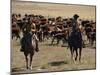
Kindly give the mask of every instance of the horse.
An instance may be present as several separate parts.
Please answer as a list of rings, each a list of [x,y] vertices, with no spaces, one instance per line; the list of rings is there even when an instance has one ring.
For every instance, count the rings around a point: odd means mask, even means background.
[[[71,60],[74,61],[73,57],[74,55],[74,50],[76,52],[75,61],[77,61],[78,53],[78,48],[79,50],[79,62],[81,62],[81,58],[82,46],[82,36],[80,31],[79,30],[74,32],[73,31],[69,33],[68,40],[68,44],[70,49],[71,55]]]
[[[38,52],[38,50],[36,49],[37,48],[37,43],[38,41],[37,41],[37,37],[35,36],[36,34],[27,33],[26,36],[23,37],[25,39],[22,41],[23,42],[23,52],[24,52],[24,55],[26,60],[26,69],[29,69],[32,70],[32,59],[33,59],[33,55],[34,55],[35,51]],[[30,57],[30,64],[28,63],[28,60],[29,60],[28,58],[28,55]],[[30,56],[29,55],[30,55]]]

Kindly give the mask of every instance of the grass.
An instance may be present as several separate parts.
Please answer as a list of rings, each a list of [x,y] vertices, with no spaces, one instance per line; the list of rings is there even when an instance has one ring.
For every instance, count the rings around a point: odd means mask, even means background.
[[[54,61],[56,62],[52,62],[48,63],[48,65],[55,66],[59,66],[64,64],[68,64],[68,61]]]
[[[50,67],[48,64],[45,64],[41,66],[40,69],[46,69]]]
[[[61,43],[59,46],[53,45],[51,47],[48,40],[47,42],[39,43],[39,47],[40,49],[39,53],[35,53],[34,57],[33,58],[33,66],[37,66],[38,67],[33,67],[32,73],[33,72],[44,72],[57,71],[61,71],[65,70],[63,71],[67,70],[65,71],[72,70],[77,70],[90,69],[94,69],[96,67],[95,64],[96,63],[95,60],[95,48],[93,48],[87,47],[87,44],[86,47],[87,48],[83,48],[82,53],[82,60],[81,65],[78,61],[74,63],[73,63],[70,58],[71,57],[70,54],[70,50],[65,47],[61,47]],[[25,59],[23,53],[22,54],[19,50],[20,48],[21,47],[16,45],[19,43],[14,41],[16,40],[11,41],[13,42],[12,47],[12,68],[13,66],[12,71],[14,73],[19,73],[23,72],[24,73],[28,73],[28,71],[26,71],[26,70],[23,66],[25,65],[25,61],[24,61]]]

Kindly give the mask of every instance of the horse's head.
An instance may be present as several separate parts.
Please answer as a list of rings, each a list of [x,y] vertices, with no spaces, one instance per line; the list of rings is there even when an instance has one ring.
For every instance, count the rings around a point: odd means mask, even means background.
[[[35,35],[37,34],[32,34],[32,45],[34,49],[36,47],[36,43],[38,40],[37,36]]]

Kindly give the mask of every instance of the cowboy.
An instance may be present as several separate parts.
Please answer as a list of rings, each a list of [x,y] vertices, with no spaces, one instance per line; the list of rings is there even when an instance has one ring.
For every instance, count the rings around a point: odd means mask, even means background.
[[[23,53],[24,49],[24,43],[27,43],[25,41],[30,39],[27,37],[26,39],[26,36],[28,36],[32,35],[29,33],[31,32],[31,28],[29,20],[24,20],[24,22],[23,20],[24,24],[22,28],[23,36],[23,38],[21,40],[21,47],[20,51],[22,51]],[[32,41],[29,41],[29,45],[30,43]]]
[[[78,28],[78,21],[76,20],[80,17],[76,14],[73,16],[72,25],[72,30],[73,32],[77,30]]]
[[[73,17],[72,22],[72,27],[71,40],[69,41],[71,41],[73,46],[76,47],[81,47],[82,45],[82,41],[81,43],[82,39],[82,35],[80,30],[79,27],[78,19],[79,17],[76,13]],[[77,39],[77,43],[76,41]]]

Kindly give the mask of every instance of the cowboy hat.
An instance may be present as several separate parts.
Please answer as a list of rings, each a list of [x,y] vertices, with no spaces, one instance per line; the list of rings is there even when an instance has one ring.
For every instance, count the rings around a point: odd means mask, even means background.
[[[76,18],[78,18],[80,16],[76,14],[75,13],[73,17]]]

